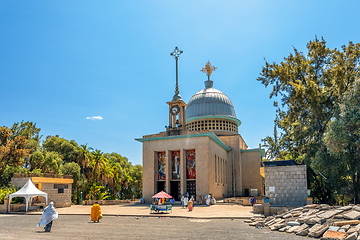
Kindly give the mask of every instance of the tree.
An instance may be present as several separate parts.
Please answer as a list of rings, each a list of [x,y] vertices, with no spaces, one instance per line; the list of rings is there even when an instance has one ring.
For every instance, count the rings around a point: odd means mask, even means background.
[[[35,123],[27,121],[25,123],[24,120],[20,123],[18,122],[13,124],[13,125],[11,128],[13,138],[15,138],[17,136],[23,136],[28,140],[35,140],[38,144],[42,136],[40,134],[41,128],[37,128]]]
[[[7,166],[11,167],[15,167],[20,166],[24,164],[24,158],[29,156],[31,149],[26,149],[27,141],[25,137],[21,136],[12,137],[11,130],[7,127],[0,127],[0,179],[2,184],[2,178],[4,170]]]
[[[101,169],[105,167],[107,163],[107,159],[104,156],[103,152],[102,152],[99,150],[95,150],[91,153],[91,157],[93,169],[93,180],[95,180],[100,181],[102,176],[101,175]]]
[[[344,114],[342,103],[354,87],[356,82],[360,77],[360,44],[350,42],[339,49],[331,49],[326,46],[325,39],[316,39],[307,44],[308,51],[306,55],[294,48],[294,52],[287,57],[279,64],[266,62],[266,64],[257,80],[263,83],[266,87],[271,86],[270,98],[275,98],[274,105],[277,109],[275,124],[280,131],[279,143],[277,146],[275,139],[270,137],[263,139],[271,150],[280,149],[280,153],[287,159],[293,159],[301,163],[305,163],[313,169],[310,179],[309,186],[313,188],[311,193],[318,193],[315,197],[320,200],[329,199],[329,195],[324,197],[323,193],[333,193],[337,192],[348,193],[349,187],[352,183],[353,194],[358,195],[358,175],[357,158],[353,157],[359,144],[356,139],[356,134],[350,128],[356,129],[355,121],[343,118]],[[351,101],[345,108],[350,110],[352,106],[357,106]],[[344,145],[345,141],[350,143],[349,135],[352,135],[352,144]],[[351,119],[357,119],[353,114]]]
[[[80,182],[81,177],[80,170],[80,166],[75,162],[68,162],[70,163],[65,163],[65,164],[61,166],[61,170],[62,174],[67,175],[71,175],[73,179],[72,190],[72,202],[78,202],[80,197],[78,192],[79,187],[81,187],[82,183]]]
[[[143,176],[143,169],[141,165],[136,165],[132,168],[131,172],[131,175],[133,180],[132,185],[132,190],[134,193],[135,197],[141,197],[142,195],[142,186],[143,180],[142,182]]]
[[[96,182],[90,187],[89,194],[88,196],[89,200],[102,200],[104,198],[105,194],[105,188],[100,183]]]
[[[90,161],[89,160],[90,151],[94,150],[90,147],[87,147],[87,144],[83,145],[80,145],[80,147],[78,147],[78,149],[80,153],[79,158],[80,156],[80,161],[82,168],[82,174],[84,174],[85,169],[88,165]]]
[[[358,79],[355,83],[353,88],[351,89],[344,95],[343,100],[340,104],[340,110],[335,119],[330,123],[329,128],[324,139],[329,152],[330,157],[334,159],[338,162],[338,166],[337,171],[328,174],[329,176],[338,182],[343,182],[343,187],[335,189],[340,192],[347,187],[349,188],[355,202],[359,202],[360,176],[360,80]],[[329,172],[333,166],[329,167],[329,165],[322,162],[321,165],[325,171]]]
[[[77,162],[81,154],[77,147],[79,147],[77,143],[73,140],[69,141],[63,138],[61,138],[57,135],[58,136],[48,136],[43,144],[43,148],[47,151],[52,152],[50,151],[56,152],[60,154],[64,162],[64,163],[69,162]]]
[[[28,164],[31,172],[32,171],[35,169],[40,169],[44,161],[44,154],[40,151],[35,151],[30,155],[28,159]]]
[[[266,62],[266,64],[257,80],[261,82],[266,86],[272,86],[272,91],[269,98],[280,97],[281,102],[280,106],[276,100],[273,105],[277,108],[277,116],[278,120],[277,125],[281,132],[281,138],[283,142],[283,147],[288,151],[290,156],[294,159],[298,159],[301,155],[305,154],[309,157],[314,156],[318,148],[322,143],[322,138],[330,121],[338,110],[339,103],[342,99],[343,94],[350,89],[353,83],[359,76],[360,44],[354,44],[350,41],[348,46],[342,46],[340,50],[327,48],[326,43],[324,39],[320,40],[316,38],[307,44],[308,53],[305,55],[294,47],[294,53],[285,58],[280,64]]]
[[[62,159],[61,158],[57,152],[45,152],[44,162],[42,163],[41,167],[42,171],[46,173],[50,173],[61,174]]]

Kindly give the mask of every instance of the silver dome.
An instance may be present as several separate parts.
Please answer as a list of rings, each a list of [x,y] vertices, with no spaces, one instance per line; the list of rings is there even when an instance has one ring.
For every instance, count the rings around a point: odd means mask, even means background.
[[[228,117],[236,119],[235,111],[231,101],[224,93],[212,87],[212,81],[206,81],[205,84],[206,88],[199,91],[191,97],[187,105],[186,112],[186,120],[191,120],[189,119],[208,116],[221,116]]]

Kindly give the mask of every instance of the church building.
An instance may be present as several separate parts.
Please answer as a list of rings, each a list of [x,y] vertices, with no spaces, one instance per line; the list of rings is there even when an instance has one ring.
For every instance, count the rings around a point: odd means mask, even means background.
[[[208,62],[202,70],[209,77],[205,82],[205,88],[194,94],[186,105],[179,93],[178,82],[178,58],[182,52],[176,47],[171,55],[175,57],[176,63],[176,81],[175,94],[171,101],[167,102],[169,111],[167,131],[145,136],[136,140],[143,143],[143,196],[146,201],[151,201],[151,197],[162,190],[168,193],[176,200],[180,200],[181,196],[188,194],[198,200],[209,193],[217,199],[222,199],[226,197],[255,196],[264,195],[263,178],[260,173],[260,169],[265,152],[261,148],[250,150],[238,131],[241,122],[236,116],[234,107],[228,97],[222,92],[213,87],[214,83],[210,79],[211,73],[217,69]]]

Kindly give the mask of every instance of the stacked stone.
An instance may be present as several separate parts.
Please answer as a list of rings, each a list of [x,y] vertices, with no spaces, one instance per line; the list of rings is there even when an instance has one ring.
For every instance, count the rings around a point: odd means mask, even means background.
[[[245,221],[251,226],[254,226],[258,228],[267,228],[273,231],[277,231],[284,232],[301,236],[306,236],[314,238],[320,238],[323,240],[342,239],[347,240],[360,240],[360,205],[353,205],[342,207],[337,206],[333,207],[326,204],[316,205],[318,204],[314,204],[289,210],[285,210],[278,212],[275,216],[253,218]]]

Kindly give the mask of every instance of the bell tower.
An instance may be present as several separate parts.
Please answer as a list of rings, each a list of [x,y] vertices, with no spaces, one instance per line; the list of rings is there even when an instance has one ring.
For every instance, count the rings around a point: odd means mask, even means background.
[[[185,129],[185,109],[187,105],[186,104],[182,99],[179,93],[178,78],[178,60],[179,56],[184,52],[177,47],[176,46],[174,50],[170,55],[174,57],[176,62],[176,78],[175,93],[173,97],[172,101],[166,103],[169,105],[169,125],[165,127],[169,135],[179,135],[181,130]]]

